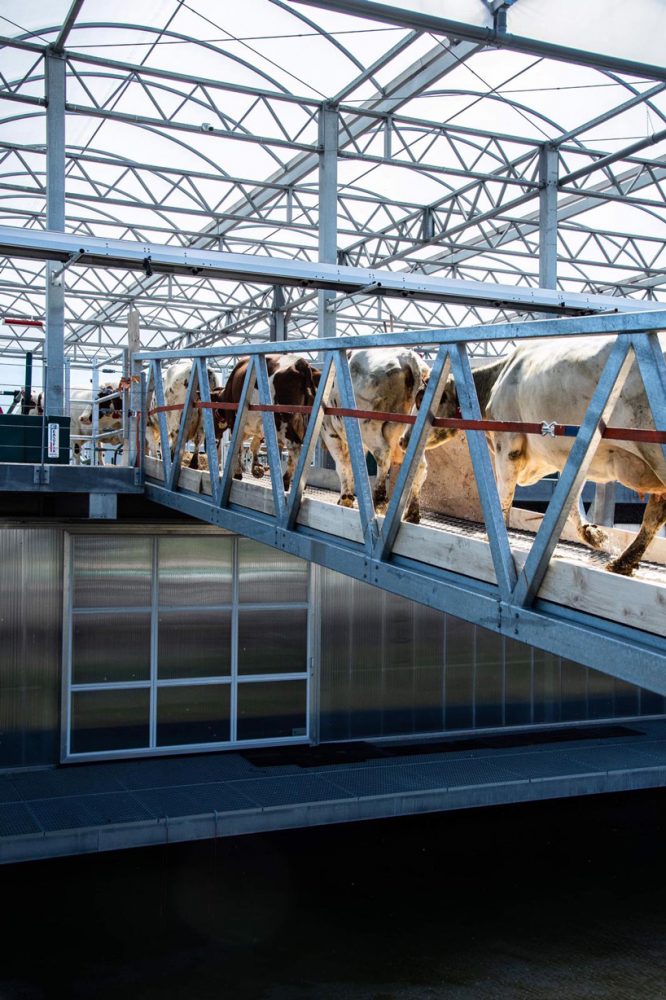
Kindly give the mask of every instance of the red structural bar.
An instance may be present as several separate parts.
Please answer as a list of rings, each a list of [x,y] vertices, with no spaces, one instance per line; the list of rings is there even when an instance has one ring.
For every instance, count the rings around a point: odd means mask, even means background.
[[[32,319],[18,318],[11,318],[5,317],[2,322],[6,325],[15,325],[29,327],[44,327],[44,321]]]
[[[457,418],[434,418],[431,426],[459,430],[472,430],[543,435],[543,424],[532,422],[481,420]],[[602,426],[602,438],[613,440],[636,441],[646,443],[666,444],[666,432],[654,430],[615,427],[611,428]],[[368,411],[324,406],[325,415],[343,416],[413,425],[417,416],[410,414],[400,414],[381,411]],[[313,407],[307,406],[272,404],[249,404],[249,410],[262,412],[311,414]],[[579,429],[578,425],[570,425],[553,423],[553,436],[575,437]],[[197,400],[195,407],[201,409],[213,409],[237,411],[238,403],[204,403]],[[149,417],[155,413],[184,409],[182,404],[154,408],[148,411]]]

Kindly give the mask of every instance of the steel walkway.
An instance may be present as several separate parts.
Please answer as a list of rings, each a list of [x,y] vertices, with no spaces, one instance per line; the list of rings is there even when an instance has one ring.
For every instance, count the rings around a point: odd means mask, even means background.
[[[145,492],[151,500],[355,578],[661,694],[666,694],[666,572],[663,548],[654,543],[649,553],[654,565],[643,564],[633,579],[606,572],[600,561],[559,541],[602,436],[651,441],[654,454],[666,455],[666,365],[655,327],[662,313],[625,314],[602,317],[591,316],[393,335],[318,340],[317,356],[322,372],[289,493],[284,492],[271,393],[264,354],[277,352],[314,353],[312,341],[141,353],[136,358],[150,368],[146,399],[154,399],[164,461],[145,461]],[[483,420],[466,343],[591,335],[601,332],[616,337],[579,427],[556,424],[497,424]],[[370,415],[357,410],[347,354],[351,347],[372,348],[392,345],[421,346],[436,354],[418,415],[397,417],[398,422],[413,421],[412,432],[384,517],[376,515],[358,418]],[[402,520],[415,474],[436,416],[436,403],[450,371],[454,376],[460,406],[458,416],[439,423],[465,429],[485,527],[464,529],[451,523],[408,524]],[[484,432],[492,424],[498,431],[520,429],[523,434],[562,434],[574,439],[551,499],[534,536],[509,534],[505,525]],[[313,455],[334,383],[353,470],[357,509],[339,507],[306,489]],[[234,364],[241,355],[250,357],[225,462],[219,469],[212,408],[230,405],[211,402],[207,365]],[[234,481],[233,472],[249,408],[261,410],[271,485]],[[636,365],[651,409],[652,428],[607,427],[629,369]],[[179,427],[172,445],[167,427],[163,384],[162,361],[189,359],[192,367]],[[208,467],[220,474],[198,473],[183,467],[185,427],[195,407],[201,411]]]
[[[122,761],[0,775],[0,864],[334,823],[379,819],[434,812],[666,786],[666,722],[642,721],[628,725],[588,726],[565,733],[496,734],[420,744],[355,744],[294,748],[266,751],[231,752],[134,761]]]

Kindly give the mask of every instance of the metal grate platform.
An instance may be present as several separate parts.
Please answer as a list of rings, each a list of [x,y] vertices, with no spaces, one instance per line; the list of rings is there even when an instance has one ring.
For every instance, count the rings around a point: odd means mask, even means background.
[[[274,748],[264,764],[256,750],[182,757],[89,764],[38,771],[7,773],[0,777],[0,862],[6,863],[166,843],[414,814],[666,786],[666,721],[649,721],[626,727],[601,727],[593,738],[589,729],[554,732],[552,742],[544,742],[544,733],[526,734],[501,734],[493,747],[493,737],[480,737],[476,744],[463,749],[459,740],[403,745],[350,744],[350,761],[340,761],[341,752],[330,753],[331,763],[321,763],[326,745],[310,750],[316,766],[310,766],[308,747],[299,747],[300,765]]]

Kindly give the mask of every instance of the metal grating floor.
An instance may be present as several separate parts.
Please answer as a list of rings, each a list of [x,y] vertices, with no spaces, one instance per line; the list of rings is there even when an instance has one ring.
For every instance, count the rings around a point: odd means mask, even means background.
[[[352,755],[349,762],[310,765],[307,747],[299,748],[303,763],[295,764],[275,749],[265,763],[256,755],[234,752],[82,765],[0,774],[0,862],[6,863],[180,841],[438,811],[666,786],[666,720],[634,723],[621,734],[600,726],[597,737],[573,728],[567,740],[559,730],[548,743],[542,733],[530,736],[502,734],[500,747],[479,735],[479,745],[459,750],[454,742],[422,743],[378,757],[369,743],[367,761]],[[312,748],[313,756],[326,747]]]

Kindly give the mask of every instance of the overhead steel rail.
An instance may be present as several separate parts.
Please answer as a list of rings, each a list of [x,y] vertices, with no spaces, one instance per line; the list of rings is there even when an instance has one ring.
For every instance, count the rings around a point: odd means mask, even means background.
[[[454,302],[479,306],[518,308],[536,312],[567,314],[645,312],[645,303],[635,299],[574,293],[556,289],[523,287],[425,276],[420,274],[351,267],[342,265],[279,259],[246,254],[235,254],[192,247],[186,248],[67,234],[63,232],[28,230],[0,225],[0,253],[12,257],[71,263],[73,267],[118,268],[143,271],[150,277],[154,274],[169,274],[249,281],[260,284],[286,285],[348,293],[361,293],[376,296]]]
[[[662,310],[641,313],[580,317],[423,332],[217,348],[139,352],[137,360],[150,366],[148,392],[154,395],[164,460],[145,459],[146,495],[156,502],[500,633],[600,670],[615,677],[666,694],[666,561],[647,578],[629,579],[606,572],[602,567],[570,563],[567,554],[551,558],[631,362],[638,363],[660,442],[666,431],[666,368],[655,329],[663,322]],[[455,375],[463,421],[480,421],[481,414],[465,344],[485,339],[516,340],[615,333],[615,344],[531,547],[506,531],[484,434],[479,429],[466,432],[486,526],[484,536],[472,542],[444,526],[412,525],[401,521],[434,414],[434,401],[449,370]],[[357,420],[344,416],[359,510],[348,510],[305,493],[310,463],[334,377],[341,409],[354,412],[355,400],[345,350],[398,344],[439,346],[432,373],[384,519],[376,517]],[[289,494],[284,493],[275,425],[264,355],[288,351],[317,352],[323,371]],[[219,469],[206,364],[243,355],[251,358],[229,447],[219,476],[182,468],[186,423],[194,406],[203,413],[208,469]],[[234,461],[242,442],[242,427],[256,388],[271,476],[271,487],[233,480]],[[173,451],[169,444],[160,364],[175,358],[191,358],[193,369]]]

